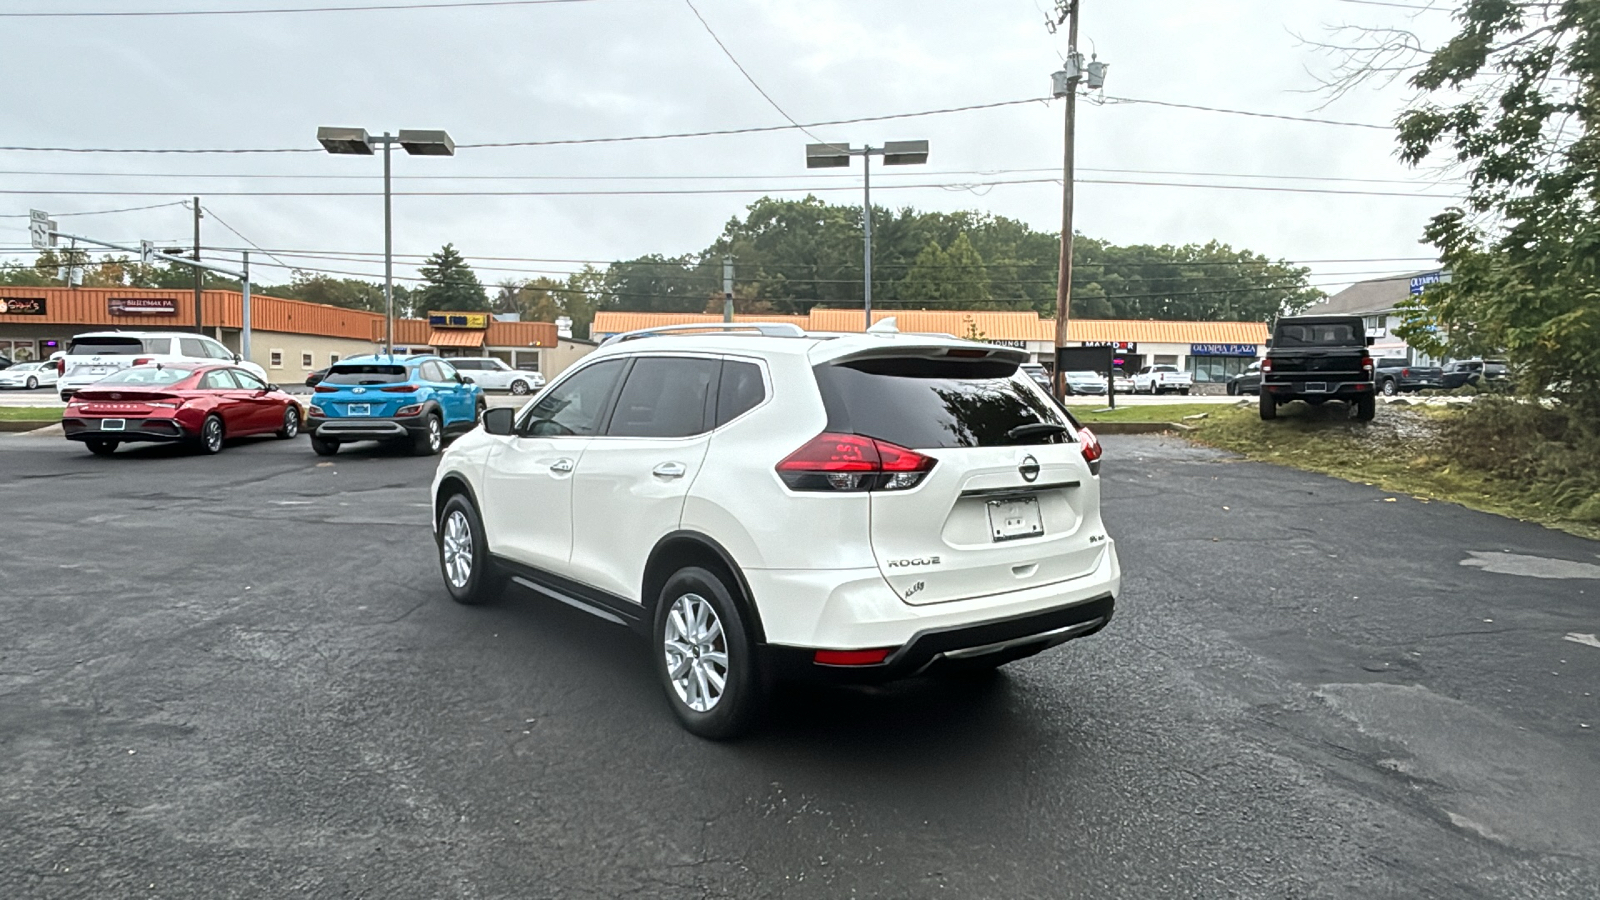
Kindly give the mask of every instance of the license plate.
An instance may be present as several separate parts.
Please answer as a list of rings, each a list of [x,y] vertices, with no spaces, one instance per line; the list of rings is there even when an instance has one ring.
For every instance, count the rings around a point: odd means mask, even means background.
[[[999,542],[1041,536],[1043,532],[1041,512],[1036,498],[990,500],[987,505],[993,541]]]
[[[347,415],[352,416],[370,416],[370,404],[363,403],[359,404],[347,404]]]
[[[1327,393],[1327,384],[1324,382],[1307,382],[1305,385],[1305,392],[1323,393]]]
[[[103,419],[100,423],[100,430],[105,431],[124,431],[126,426],[126,419]]]

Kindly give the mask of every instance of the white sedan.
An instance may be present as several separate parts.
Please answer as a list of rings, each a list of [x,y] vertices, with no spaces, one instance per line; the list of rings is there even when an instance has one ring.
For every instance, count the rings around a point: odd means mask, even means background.
[[[0,371],[0,389],[11,389],[15,388],[31,390],[46,386],[55,387],[58,377],[57,367],[53,361],[19,363]]]

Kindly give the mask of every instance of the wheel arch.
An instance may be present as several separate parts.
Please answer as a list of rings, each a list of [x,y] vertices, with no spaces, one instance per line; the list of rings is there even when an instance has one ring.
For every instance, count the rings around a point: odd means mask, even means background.
[[[713,538],[695,531],[680,530],[670,533],[659,540],[648,557],[641,584],[640,599],[645,611],[644,622],[653,622],[660,592],[673,573],[687,566],[699,565],[727,575],[734,590],[734,599],[752,631],[752,639],[759,644],[765,644],[765,632],[748,583],[741,568],[727,550]]]
[[[432,513],[433,525],[436,531],[443,506],[451,497],[463,494],[477,511],[478,517],[482,518],[482,507],[471,484],[466,477],[456,472],[450,472],[442,477],[435,491]]]

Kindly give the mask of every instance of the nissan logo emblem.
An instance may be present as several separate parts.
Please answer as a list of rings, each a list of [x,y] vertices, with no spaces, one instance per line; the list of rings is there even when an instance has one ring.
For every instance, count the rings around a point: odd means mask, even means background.
[[[1031,454],[1024,457],[1019,465],[1018,470],[1024,480],[1030,483],[1034,482],[1040,474],[1040,466],[1038,462]]]

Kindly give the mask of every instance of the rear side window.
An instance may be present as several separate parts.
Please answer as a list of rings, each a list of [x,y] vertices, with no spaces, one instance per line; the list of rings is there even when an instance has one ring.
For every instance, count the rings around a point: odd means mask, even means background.
[[[1071,439],[1061,433],[1014,437],[1010,433],[1021,425],[1047,424],[1072,428],[1062,409],[1010,364],[899,358],[817,366],[815,372],[829,420],[828,430],[870,436],[911,449],[1000,446],[1064,442]]]
[[[217,369],[206,373],[201,380],[200,388],[208,390],[235,390],[238,386],[225,369]]]
[[[734,419],[760,404],[766,398],[765,385],[760,368],[752,363],[728,360],[723,363],[718,394],[716,421],[717,428]]]
[[[127,337],[92,337],[72,340],[67,351],[68,355],[80,356],[101,355],[140,355],[146,352],[144,342],[137,338]]]
[[[721,360],[694,358],[661,358],[645,357],[637,359],[621,392],[605,434],[614,436],[672,438],[696,435],[710,430],[708,411],[713,402],[722,367]]]
[[[398,383],[405,380],[406,368],[400,365],[360,364],[342,364],[331,368],[322,381],[329,384],[370,385]]]

